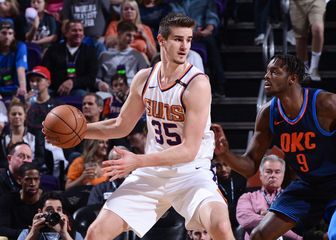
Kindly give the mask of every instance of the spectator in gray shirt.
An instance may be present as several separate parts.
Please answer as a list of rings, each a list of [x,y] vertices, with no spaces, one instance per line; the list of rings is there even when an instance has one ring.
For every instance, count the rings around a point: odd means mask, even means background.
[[[117,44],[116,48],[112,48],[107,51],[103,52],[100,56],[98,60],[99,64],[98,67],[98,71],[96,81],[97,86],[100,91],[108,92],[111,84],[111,77],[117,73],[117,69],[119,65],[124,65],[125,67],[128,85],[130,85],[132,80],[134,76],[140,69],[146,68],[150,65],[143,54],[137,51],[130,47],[130,43],[131,44],[137,31],[137,27],[133,23],[122,21],[117,26],[118,37]]]

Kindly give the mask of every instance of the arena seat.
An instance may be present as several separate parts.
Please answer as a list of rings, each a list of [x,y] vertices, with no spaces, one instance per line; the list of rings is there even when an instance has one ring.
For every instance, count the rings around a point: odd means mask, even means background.
[[[185,229],[184,222],[185,224],[184,218],[180,215],[172,208],[170,208],[165,215],[161,217],[155,225],[146,234],[141,240],[175,240],[185,240],[187,236],[187,230]]]

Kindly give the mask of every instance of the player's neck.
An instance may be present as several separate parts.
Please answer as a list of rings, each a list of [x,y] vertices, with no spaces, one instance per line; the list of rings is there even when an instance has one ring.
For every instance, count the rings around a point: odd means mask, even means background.
[[[161,83],[166,84],[170,84],[168,83],[174,82],[181,77],[181,76],[189,64],[186,62],[182,64],[178,64],[171,62],[162,62],[161,68],[160,71],[160,79]]]
[[[292,119],[296,117],[299,113],[301,109],[304,99],[304,89],[300,87],[300,90],[296,89],[294,89],[287,95],[280,98],[280,101],[285,113],[286,114],[288,118]]]

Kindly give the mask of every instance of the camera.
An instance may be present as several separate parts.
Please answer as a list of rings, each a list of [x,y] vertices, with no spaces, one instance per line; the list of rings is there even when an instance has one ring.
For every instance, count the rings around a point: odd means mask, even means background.
[[[60,222],[61,218],[61,216],[56,212],[47,212],[49,213],[45,213],[43,216],[46,220],[45,219],[45,223],[51,226],[55,226],[56,225]]]

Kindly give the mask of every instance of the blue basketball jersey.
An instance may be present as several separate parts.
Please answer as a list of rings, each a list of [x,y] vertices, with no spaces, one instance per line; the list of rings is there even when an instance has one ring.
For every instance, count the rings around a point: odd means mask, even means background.
[[[281,148],[285,155],[285,160],[295,171],[301,179],[308,182],[319,183],[331,182],[336,183],[336,131],[328,131],[322,128],[318,122],[316,106],[316,99],[321,90],[317,89],[304,88],[304,100],[299,113],[293,120],[287,117],[279,99],[275,97],[271,100],[270,113],[270,127],[273,134],[273,140],[275,145]]]

